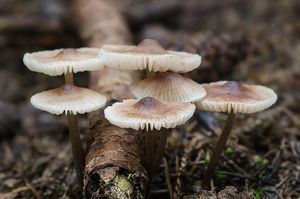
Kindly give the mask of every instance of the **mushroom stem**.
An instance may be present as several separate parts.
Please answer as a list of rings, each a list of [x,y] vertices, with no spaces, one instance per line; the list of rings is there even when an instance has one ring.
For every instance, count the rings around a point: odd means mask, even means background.
[[[67,117],[69,129],[70,139],[74,164],[74,165],[79,183],[81,189],[83,186],[83,174],[85,162],[85,158],[84,149],[81,142],[79,130],[76,116],[69,112],[68,114],[67,112]],[[68,85],[74,85],[73,74],[73,73],[68,71],[65,75],[65,84]]]
[[[74,83],[73,77],[73,73],[72,72],[68,72],[66,73],[65,74],[65,84],[68,84],[73,85]]]
[[[227,120],[224,128],[221,135],[220,136],[213,152],[213,154],[209,163],[208,167],[205,172],[204,175],[203,179],[202,184],[204,187],[209,187],[210,181],[214,173],[215,168],[217,165],[221,155],[231,131],[235,116],[235,114],[232,109],[231,110],[227,118]]]
[[[157,141],[157,137],[156,136],[157,132],[154,130],[150,130],[152,131],[146,131],[145,134],[145,142],[146,160],[146,167],[148,174],[149,178],[152,178],[155,170],[156,158]]]
[[[79,180],[80,186],[82,189],[83,185],[83,175],[85,160],[84,151],[80,138],[79,130],[77,121],[76,116],[71,113],[68,113],[67,116],[68,123],[69,129],[70,139],[72,150],[74,164],[78,180]]]
[[[149,131],[145,131],[145,138],[146,158],[146,168],[148,172],[149,177],[152,178],[164,154],[167,139],[169,130],[165,129],[161,129],[160,131],[154,130]]]
[[[147,78],[155,76],[156,73],[152,71],[147,70],[146,72],[146,76]]]
[[[156,169],[161,161],[165,151],[167,139],[169,131],[168,129],[162,129],[158,132],[159,134],[159,138],[157,150],[156,157],[156,164],[155,169]]]

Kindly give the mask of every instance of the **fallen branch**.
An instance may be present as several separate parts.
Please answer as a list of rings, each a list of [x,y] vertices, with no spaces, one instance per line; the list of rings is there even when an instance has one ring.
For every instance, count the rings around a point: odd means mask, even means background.
[[[90,131],[93,136],[93,140],[87,153],[84,184],[84,191],[87,198],[143,198],[147,178],[145,170],[142,163],[143,153],[143,144],[138,134],[109,124],[103,117],[103,110],[90,114]],[[76,0],[74,13],[76,22],[81,38],[90,46],[95,47],[100,47],[104,44],[128,44],[131,40],[130,34],[115,5],[109,4],[113,2],[102,0]],[[110,100],[120,100],[132,97],[127,86],[137,78],[137,72],[122,71],[115,69],[104,69],[100,71],[91,72],[91,76],[90,87],[99,92],[106,95]]]

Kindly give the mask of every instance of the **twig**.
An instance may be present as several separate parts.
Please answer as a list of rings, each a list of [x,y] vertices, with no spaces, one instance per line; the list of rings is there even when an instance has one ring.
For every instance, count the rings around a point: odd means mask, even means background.
[[[184,153],[181,159],[180,164],[178,164],[179,166],[176,173],[176,181],[175,190],[173,198],[178,199],[176,198],[181,198],[181,193],[182,195],[181,191],[182,187],[181,181],[182,173],[183,173],[185,169],[187,164],[187,160],[186,158],[187,154],[185,153]]]
[[[236,164],[234,161],[229,159],[228,161],[235,169],[244,174],[248,173],[247,172]]]
[[[266,187],[266,191],[268,192],[272,192],[276,194],[277,195],[279,199],[284,199],[281,194],[279,194],[277,190],[273,187]]]
[[[9,192],[5,193],[0,193],[0,198],[3,199],[8,199],[14,197],[19,193],[21,192],[28,191],[29,189],[29,187],[25,186],[20,187],[16,188]]]
[[[275,185],[276,190],[277,189],[281,187],[290,177],[289,175],[285,177],[280,181],[280,182]]]
[[[223,174],[227,175],[241,178],[246,179],[253,181],[257,181],[257,179],[251,176],[244,174],[234,173],[225,171],[221,171]]]
[[[192,167],[188,173],[189,177],[190,176],[194,173],[197,168],[197,166],[198,160],[199,162],[203,154],[203,153],[202,149],[198,154],[194,162],[196,164],[192,164]]]
[[[299,127],[300,125],[300,118],[295,115],[294,114],[294,113],[287,109],[285,109],[284,112],[291,120],[294,124],[295,125]]]
[[[33,184],[29,183],[27,179],[24,179],[25,183],[25,184],[31,191],[35,197],[36,199],[40,199],[41,198],[39,193],[37,191],[32,185]]]
[[[272,165],[271,163],[272,168],[271,172],[267,175],[265,180],[268,181],[269,181],[272,176],[276,173],[279,168],[280,164],[280,160],[282,152],[281,150],[277,152],[276,155],[272,161]]]
[[[166,158],[164,156],[163,160],[164,168],[164,172],[167,185],[169,193],[170,199],[173,199],[173,193],[172,186],[170,181],[170,177],[168,165]]]

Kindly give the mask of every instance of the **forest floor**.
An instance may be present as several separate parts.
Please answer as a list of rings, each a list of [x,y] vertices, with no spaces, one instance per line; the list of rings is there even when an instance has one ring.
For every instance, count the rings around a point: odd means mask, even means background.
[[[152,198],[166,198],[171,191],[175,197],[186,198],[295,198],[300,198],[300,51],[300,2],[296,0],[239,1],[235,0],[214,1],[206,0],[202,1],[192,0],[182,1],[178,0],[160,1],[156,0],[146,1],[126,0],[118,4],[131,30],[135,43],[147,37],[155,38],[168,48],[198,53],[204,58],[201,67],[187,75],[200,83],[222,80],[237,80],[245,82],[265,85],[275,90],[279,97],[278,102],[271,108],[263,112],[251,115],[238,115],[230,138],[227,144],[214,177],[214,184],[212,190],[202,190],[201,179],[215,143],[225,121],[225,115],[197,111],[191,121],[184,126],[174,130],[170,135],[165,156],[169,173],[165,177],[166,164],[162,164],[154,179]],[[71,17],[70,1],[48,0],[37,0],[21,1],[1,0],[0,5],[0,161],[0,198],[78,198],[78,189],[71,160],[66,123],[64,118],[36,110],[29,103],[30,96],[39,91],[57,87],[64,81],[59,77],[51,77],[31,72],[22,63],[23,54],[27,52],[65,47],[78,47],[84,45],[75,30]],[[76,84],[88,86],[88,73],[76,75]],[[88,133],[88,120],[84,115],[80,120],[83,137]],[[165,178],[170,179],[169,186]]]

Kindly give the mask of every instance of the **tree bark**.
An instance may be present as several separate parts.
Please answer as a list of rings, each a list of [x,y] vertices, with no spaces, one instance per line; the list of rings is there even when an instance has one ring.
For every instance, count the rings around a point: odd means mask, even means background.
[[[84,180],[84,192],[87,198],[144,198],[145,186],[148,180],[146,172],[143,166],[144,149],[142,140],[137,132],[117,127],[112,125],[104,119],[102,110],[89,114],[90,127],[90,131],[93,137],[90,147],[87,153]],[[86,44],[91,47],[100,47],[104,44],[127,44],[131,43],[131,36],[126,25],[118,11],[111,1],[101,0],[76,0],[74,4],[74,16],[77,28],[81,37]],[[108,104],[112,103],[113,100],[120,100],[132,97],[127,86],[138,78],[138,73],[130,71],[123,71],[107,68],[102,70],[90,73],[90,87],[99,92],[106,95],[109,99]]]

